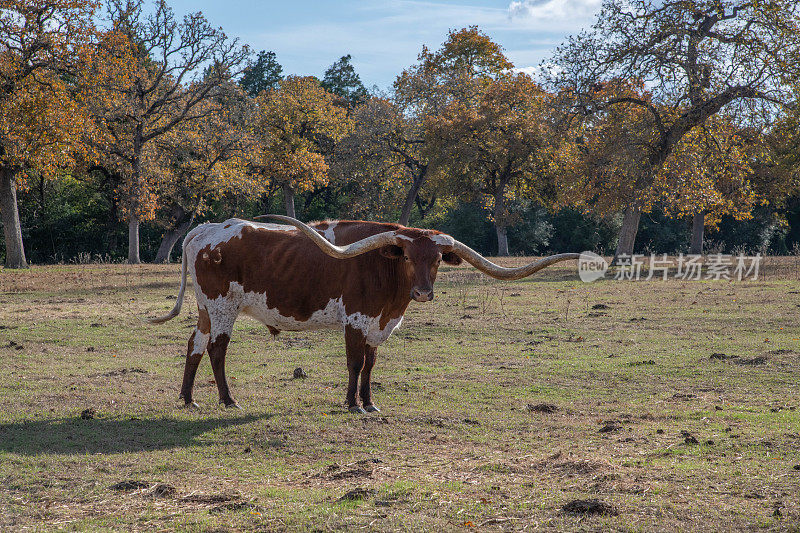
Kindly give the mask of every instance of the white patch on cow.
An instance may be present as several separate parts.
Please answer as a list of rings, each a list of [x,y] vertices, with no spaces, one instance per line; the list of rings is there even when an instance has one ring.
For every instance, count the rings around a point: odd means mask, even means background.
[[[349,326],[361,332],[370,346],[377,346],[384,342],[402,322],[402,316],[391,320],[384,327],[380,327],[381,315],[374,317],[358,312],[347,314],[341,297],[329,300],[325,307],[313,312],[307,320],[302,321],[290,316],[282,315],[277,308],[267,306],[267,297],[266,293],[244,292],[240,284],[232,282],[226,296],[220,296],[212,300],[204,297],[202,291],[198,291],[198,298],[208,311],[211,324],[210,341],[214,342],[219,335],[224,333],[230,336],[236,317],[240,311],[265,324],[284,331],[297,331],[321,329],[337,329]]]
[[[329,222],[327,228],[323,231],[323,235],[330,243],[335,244],[335,240],[334,229],[338,223],[336,222]]]
[[[269,223],[259,223],[233,218],[220,223],[209,223],[203,224],[194,229],[190,234],[194,234],[191,242],[197,251],[207,246],[213,248],[234,238],[240,238],[245,227],[270,231],[296,231],[294,226]]]
[[[377,323],[379,328],[370,330],[366,337],[367,344],[371,346],[376,347],[386,341],[396,328],[400,326],[404,317],[402,316],[390,320],[383,329],[379,329],[380,318],[379,316]]]
[[[435,244],[442,246],[454,246],[454,238],[448,235],[444,234],[436,234],[429,237]]]
[[[210,341],[215,342],[218,336],[222,334],[231,335],[236,318],[241,310],[242,296],[244,292],[242,285],[236,282],[231,282],[227,294],[219,296],[213,300],[208,298],[203,295],[203,304],[208,312],[211,324],[210,333]],[[204,294],[199,289],[196,293]],[[198,302],[200,302],[200,296],[198,295]]]
[[[313,312],[308,320],[300,321],[293,317],[282,315],[277,308],[272,308],[267,305],[267,294],[250,292],[244,294],[241,308],[242,312],[269,326],[275,327],[280,330],[293,331],[336,328],[341,325],[344,314],[344,307],[341,302],[341,298],[329,300],[325,308]]]
[[[199,330],[196,330],[193,340],[193,349],[191,353],[192,355],[197,354],[201,354],[205,352],[210,336],[211,335],[203,333]]]

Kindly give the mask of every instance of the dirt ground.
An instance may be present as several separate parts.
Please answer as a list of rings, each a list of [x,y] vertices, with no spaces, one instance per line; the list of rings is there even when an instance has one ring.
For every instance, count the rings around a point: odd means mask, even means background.
[[[495,282],[464,266],[442,271],[433,303],[412,304],[402,327],[379,350],[372,391],[382,413],[353,416],[344,407],[346,373],[343,336],[337,331],[282,333],[273,340],[266,327],[243,316],[237,323],[226,364],[241,412],[220,408],[207,357],[201,364],[194,396],[202,409],[188,412],[177,400],[187,340],[197,317],[191,290],[179,318],[158,327],[141,319],[165,313],[175,302],[180,266],[76,265],[0,271],[0,531],[141,531],[408,530],[520,530],[713,531],[762,529],[800,531],[800,269],[797,258],[768,258],[758,281],[600,281],[586,285],[576,278],[574,264],[564,264],[519,282]],[[296,367],[302,367],[308,378],[293,379]]]

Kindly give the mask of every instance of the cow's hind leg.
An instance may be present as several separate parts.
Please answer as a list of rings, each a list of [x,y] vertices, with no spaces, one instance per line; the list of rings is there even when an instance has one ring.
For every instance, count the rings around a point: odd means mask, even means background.
[[[345,326],[345,335],[347,362],[349,376],[347,394],[346,399],[350,412],[362,414],[366,412],[357,402],[356,395],[359,375],[364,367],[365,360],[366,340],[362,332],[349,326]]]
[[[360,395],[363,407],[368,412],[380,412],[379,408],[373,404],[371,397],[371,371],[375,363],[376,351],[376,347],[365,345],[365,356],[363,369],[361,370]]]
[[[197,370],[208,343],[210,331],[210,322],[208,312],[203,308],[198,309],[198,323],[188,342],[187,352],[182,385],[179,398],[184,399],[186,407],[197,407],[197,405],[193,400],[193,387]]]
[[[227,407],[235,408],[239,408],[238,404],[234,399],[231,393],[225,370],[225,361],[227,349],[234,324],[238,311],[227,310],[224,314],[220,314],[219,320],[212,316],[211,332],[211,340],[208,345],[208,352],[219,394],[219,403],[223,404]]]

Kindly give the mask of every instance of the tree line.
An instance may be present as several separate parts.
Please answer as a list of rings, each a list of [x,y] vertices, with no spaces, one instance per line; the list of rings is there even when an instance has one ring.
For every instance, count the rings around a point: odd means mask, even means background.
[[[516,70],[499,45],[477,27],[451,30],[436,50],[423,46],[416,63],[403,70],[388,90],[366,90],[347,55],[334,62],[322,78],[285,74],[274,52],[255,53],[195,12],[178,20],[165,0],[105,0],[0,0],[0,212],[4,233],[3,251],[6,268],[26,268],[29,255],[39,262],[68,260],[82,253],[139,263],[143,259],[167,262],[181,238],[195,222],[278,212],[305,218],[363,218],[437,227],[484,251],[501,255],[589,249],[619,255],[640,250],[701,253],[709,229],[725,248],[770,248],[783,253],[799,236],[798,170],[800,61],[800,15],[796,2],[605,0],[595,26],[567,39],[533,75]]]

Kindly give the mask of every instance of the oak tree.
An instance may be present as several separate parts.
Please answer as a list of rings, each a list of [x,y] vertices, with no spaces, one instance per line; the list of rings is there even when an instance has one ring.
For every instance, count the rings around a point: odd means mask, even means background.
[[[333,144],[349,132],[350,124],[346,110],[337,104],[333,95],[324,89],[315,77],[289,76],[281,81],[276,89],[261,93],[256,100],[256,114],[254,121],[255,148],[250,156],[249,168],[260,176],[265,182],[280,185],[284,194],[286,213],[290,216],[295,216],[294,196],[296,192],[310,190],[325,185],[329,179],[329,166],[324,156],[332,151]]]
[[[546,179],[553,167],[551,160],[557,141],[549,95],[527,75],[521,74],[502,76],[491,82],[479,96],[476,106],[467,106],[459,101],[452,102],[445,111],[431,121],[426,144],[438,172],[443,172],[461,194],[481,194],[491,212],[497,235],[498,255],[505,256],[509,254],[507,228],[515,219],[507,204],[515,194],[542,202]]]
[[[84,126],[84,115],[76,94],[78,89],[68,77],[74,74],[87,47],[91,45],[94,32],[91,20],[95,5],[87,0],[1,0],[0,5],[0,213],[3,223],[6,253],[5,264],[7,268],[27,268],[17,203],[17,187],[24,184],[26,174],[35,173],[51,177],[72,163],[73,151],[80,138],[79,132]]]
[[[201,13],[188,14],[179,22],[165,0],[156,0],[153,13],[145,14],[143,0],[111,0],[108,7],[111,26],[105,33],[89,73],[95,80],[96,93],[93,101],[95,121],[105,134],[105,142],[98,150],[105,163],[118,169],[124,178],[120,193],[129,229],[128,262],[139,263],[139,221],[152,219],[155,213],[154,174],[147,166],[156,158],[152,142],[180,125],[200,120],[212,111],[202,104],[212,98],[219,87],[238,73],[250,53],[246,47],[239,46],[237,39],[230,39],[219,29],[212,27]]]
[[[467,107],[475,107],[481,94],[492,81],[513,67],[512,63],[506,58],[501,47],[475,26],[450,31],[447,38],[440,48],[434,52],[424,46],[418,57],[418,63],[406,69],[398,76],[393,85],[393,100],[403,117],[402,134],[392,136],[393,153],[405,161],[410,182],[401,211],[399,222],[404,225],[408,223],[412,208],[428,176],[430,164],[425,148],[426,128],[429,119],[437,116],[454,103]]]
[[[545,70],[552,88],[571,94],[572,110],[579,116],[586,116],[618,106],[637,106],[652,125],[653,137],[639,147],[634,156],[647,171],[641,184],[649,185],[685,135],[721,111],[746,115],[768,117],[791,97],[787,80],[798,79],[800,48],[799,15],[795,0],[772,0],[768,2],[753,2],[746,0],[691,0],[664,3],[657,0],[605,0],[598,20],[591,30],[571,38],[557,50],[551,64]],[[642,208],[642,198],[634,196],[626,206],[617,253],[631,253]],[[598,89],[611,80],[635,80],[647,88],[651,98],[615,94]]]

